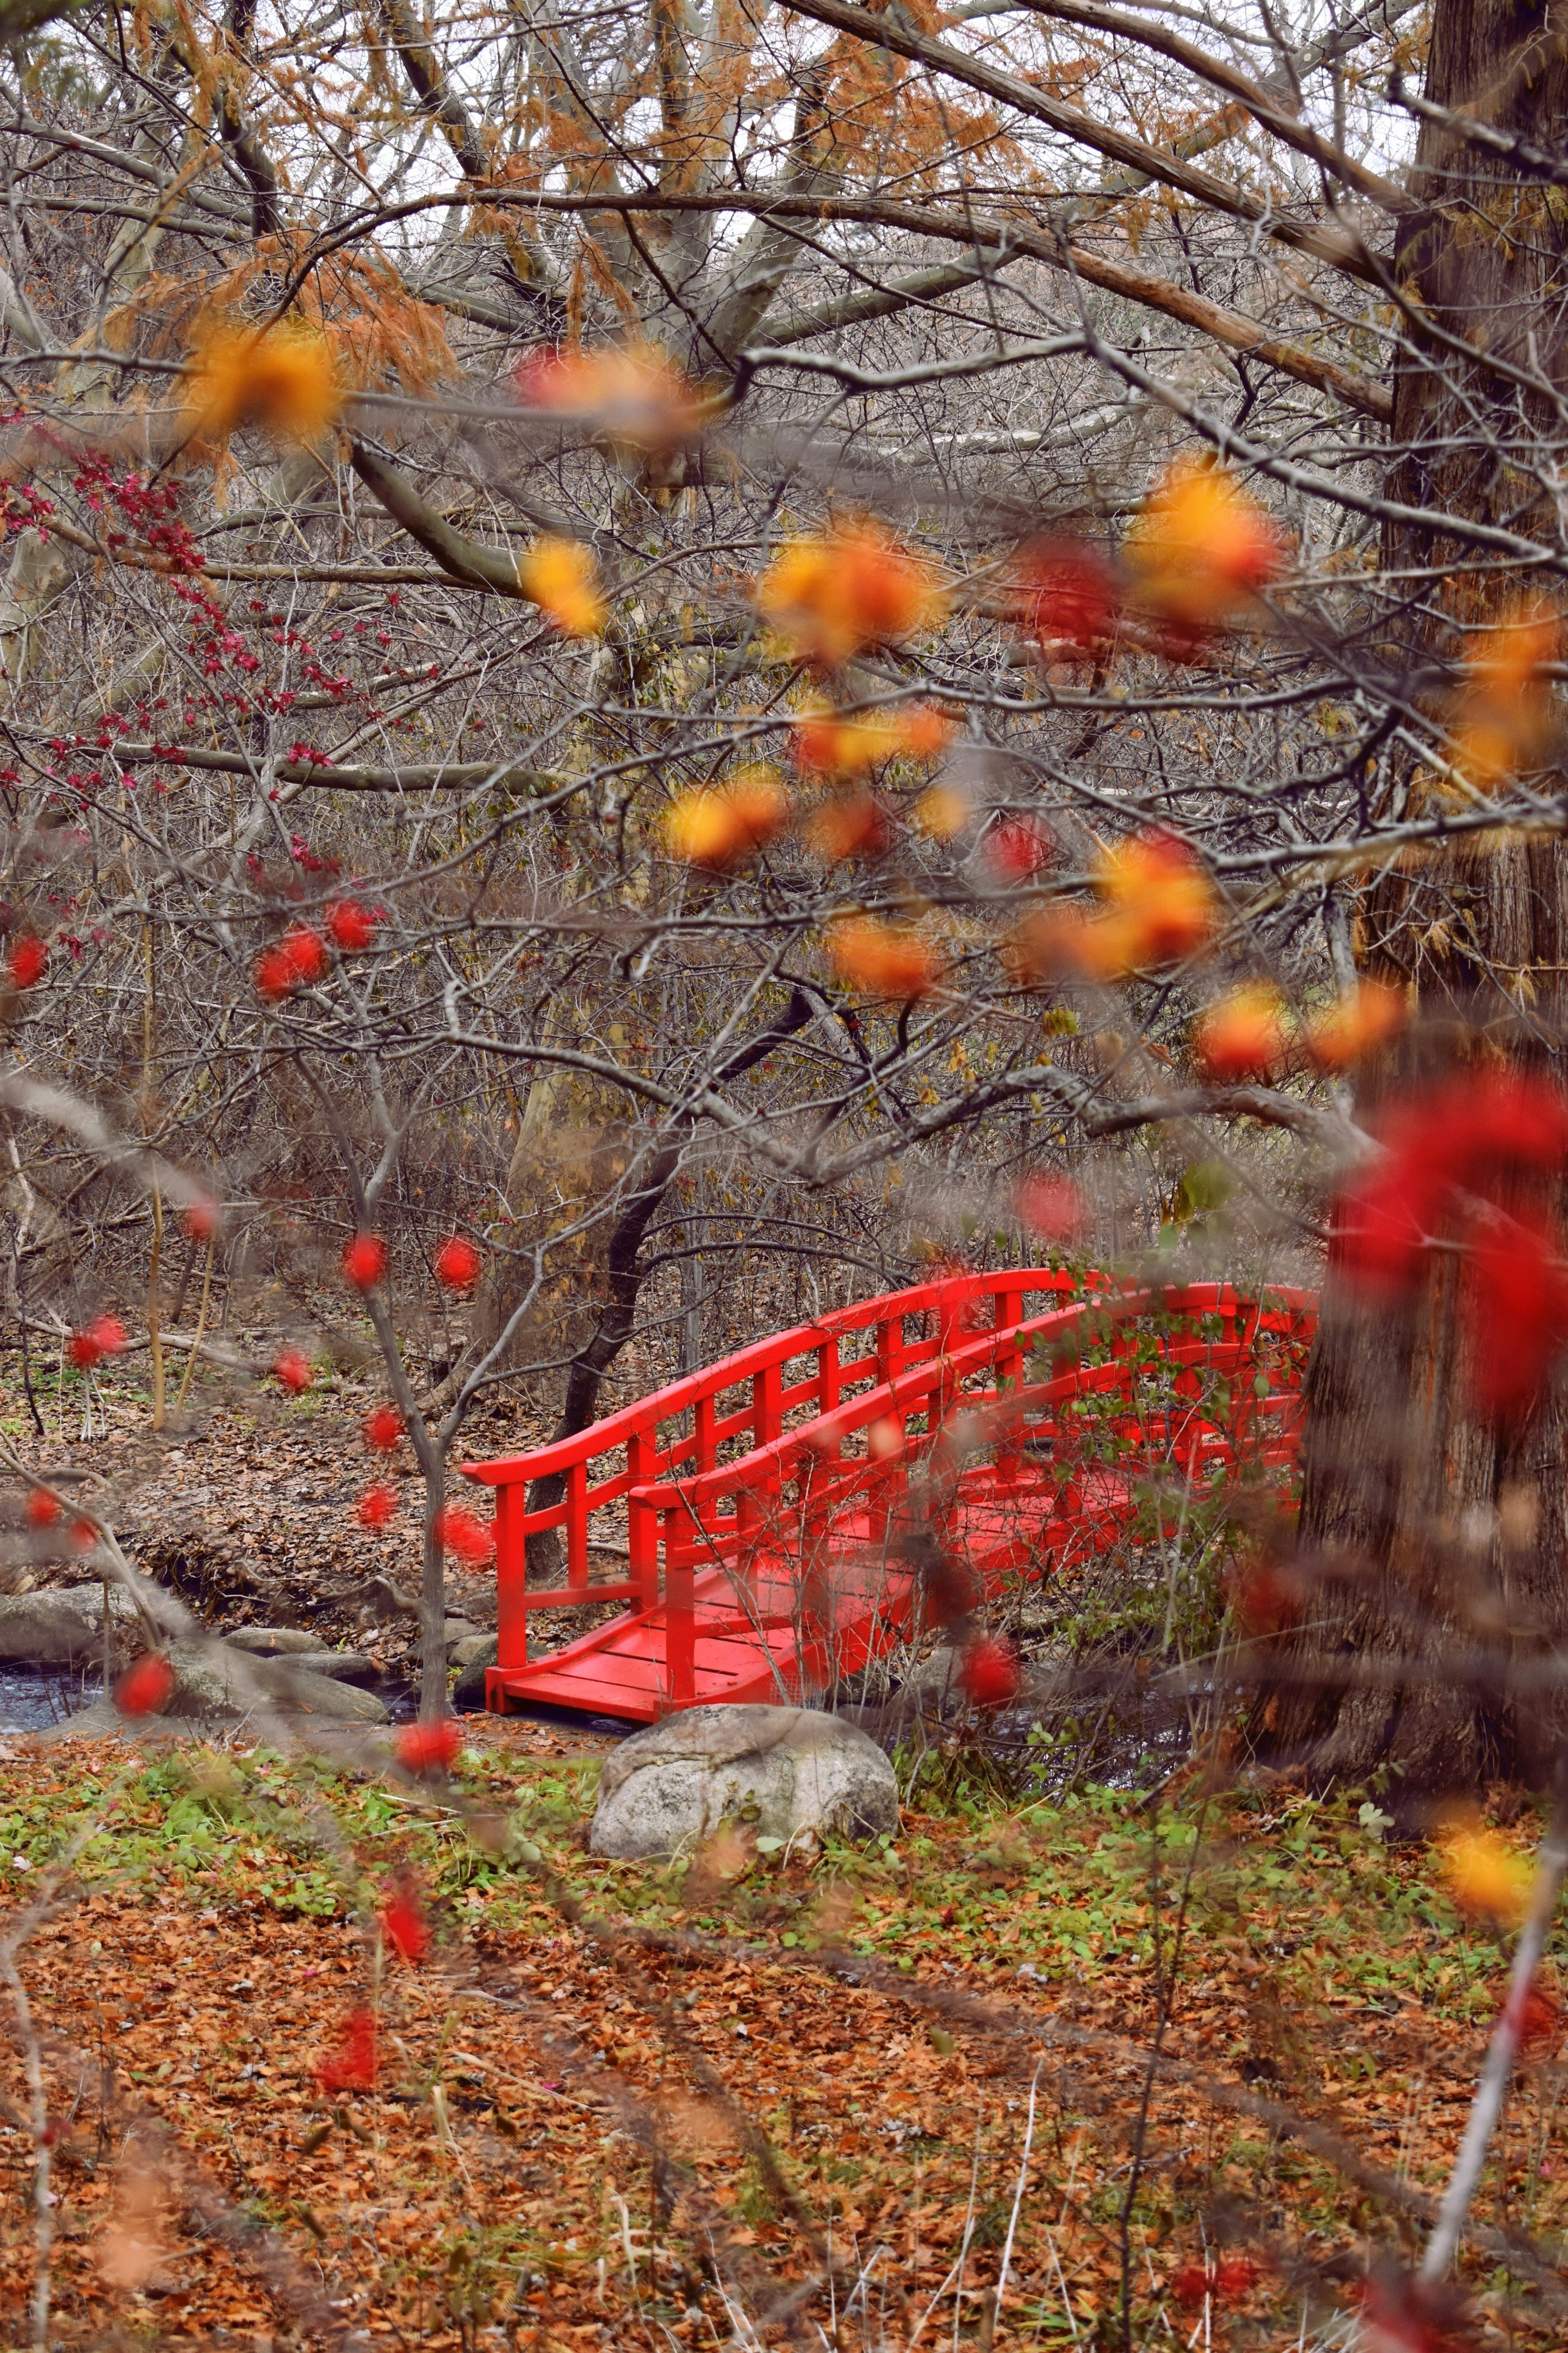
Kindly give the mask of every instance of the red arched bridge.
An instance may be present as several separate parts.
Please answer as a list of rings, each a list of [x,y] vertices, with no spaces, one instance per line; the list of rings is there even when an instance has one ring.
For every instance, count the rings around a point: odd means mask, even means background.
[[[464,1466],[469,1478],[496,1488],[500,1662],[487,1674],[487,1705],[500,1713],[542,1704],[646,1722],[700,1703],[810,1700],[914,1631],[936,1561],[948,1589],[972,1603],[1103,1550],[1134,1529],[1140,1511],[1170,1521],[1186,1495],[1217,1479],[1294,1465],[1300,1449],[1301,1373],[1317,1317],[1314,1294],[1287,1288],[1247,1298],[1219,1283],[1137,1289],[1044,1269],[945,1277],[860,1303],[762,1340],[560,1441],[522,1455]],[[527,1626],[532,1610],[618,1602],[626,1609],[545,1658],[529,1659]],[[552,1530],[564,1545],[565,1582],[530,1587],[527,1538]],[[560,1500],[530,1510],[530,1492],[550,1478],[564,1484]]]

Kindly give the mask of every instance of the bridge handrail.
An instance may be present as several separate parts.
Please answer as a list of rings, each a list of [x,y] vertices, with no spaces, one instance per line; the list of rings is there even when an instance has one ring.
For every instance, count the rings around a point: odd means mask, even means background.
[[[826,1313],[810,1322],[768,1336],[614,1412],[576,1433],[520,1454],[462,1464],[463,1475],[476,1482],[499,1487],[570,1469],[761,1374],[811,1353],[844,1335],[919,1314],[942,1313],[951,1303],[1017,1292],[1075,1292],[1105,1277],[1077,1277],[1062,1270],[1015,1269],[992,1273],[948,1275]],[[690,1440],[674,1452],[689,1451]]]
[[[1293,1286],[1271,1286],[1258,1297],[1237,1293],[1231,1285],[1208,1283],[1178,1287],[1152,1286],[1097,1295],[1000,1330],[984,1330],[950,1346],[943,1356],[906,1367],[899,1375],[727,1464],[673,1482],[652,1482],[628,1490],[634,1503],[665,1514],[683,1506],[700,1522],[706,1508],[726,1495],[774,1485],[805,1457],[826,1462],[845,1437],[892,1415],[904,1417],[937,1390],[952,1389],[1008,1346],[1021,1352],[1109,1310],[1120,1321],[1153,1310],[1174,1314],[1222,1314],[1257,1309],[1251,1331],[1264,1328],[1264,1315],[1282,1310],[1292,1317],[1316,1314],[1316,1294]],[[1044,1382],[1023,1385],[1008,1392],[1008,1401],[1021,1409],[1111,1384],[1085,1377],[1100,1372],[1121,1377],[1114,1364],[1104,1367],[1076,1366]],[[1178,1343],[1196,1362],[1213,1359],[1210,1343]],[[862,1467],[858,1457],[841,1467],[849,1472]],[[1247,1342],[1239,1330],[1234,1345],[1244,1348]],[[1168,1348],[1165,1361],[1183,1360]]]

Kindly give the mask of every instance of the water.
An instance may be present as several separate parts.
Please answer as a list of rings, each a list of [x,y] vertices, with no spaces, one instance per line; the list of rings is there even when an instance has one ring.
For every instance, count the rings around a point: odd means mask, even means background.
[[[0,1664],[0,1735],[47,1729],[100,1701],[103,1695],[102,1674],[58,1667],[35,1668],[14,1663]]]

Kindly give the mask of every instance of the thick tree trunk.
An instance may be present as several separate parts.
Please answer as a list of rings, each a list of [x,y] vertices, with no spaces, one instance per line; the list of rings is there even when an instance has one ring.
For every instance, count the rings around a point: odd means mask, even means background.
[[[1319,1345],[1311,1366],[1300,1549],[1312,1596],[1289,1663],[1300,1679],[1260,1701],[1254,1731],[1273,1762],[1301,1761],[1316,1780],[1358,1780],[1385,1764],[1405,1809],[1501,1773],[1540,1779],[1558,1742],[1554,1712],[1536,1698],[1515,1709],[1503,1688],[1507,1659],[1568,1638],[1568,1409],[1553,1392],[1524,1430],[1500,1434],[1470,1410],[1462,1257],[1430,1250],[1418,1293],[1397,1309],[1368,1303],[1329,1266]],[[1381,878],[1360,909],[1361,961],[1372,974],[1416,985],[1422,1043],[1394,1058],[1371,1083],[1363,1112],[1446,1064],[1507,1060],[1560,1083],[1563,976],[1568,973],[1568,854],[1558,839],[1514,837],[1439,852]],[[1414,183],[1427,208],[1403,230],[1396,272],[1417,309],[1470,350],[1536,368],[1561,387],[1568,372],[1568,228],[1558,192],[1511,178],[1504,161],[1425,123]],[[1559,439],[1540,403],[1434,337],[1411,343],[1396,381],[1390,493],[1403,503],[1528,527],[1535,486],[1510,457]],[[1568,66],[1542,12],[1500,0],[1437,0],[1426,86],[1427,96],[1560,153],[1568,122]],[[1477,568],[1472,554],[1435,530],[1386,538],[1386,570],[1409,583],[1397,638],[1414,673],[1435,655],[1463,655],[1463,630],[1499,618],[1541,585]],[[1415,772],[1402,781],[1412,806],[1447,788]]]

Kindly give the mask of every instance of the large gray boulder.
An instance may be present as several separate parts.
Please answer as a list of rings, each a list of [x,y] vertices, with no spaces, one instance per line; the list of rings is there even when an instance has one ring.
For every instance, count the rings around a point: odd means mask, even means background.
[[[669,1856],[693,1849],[728,1820],[742,1820],[761,1837],[801,1843],[828,1835],[867,1836],[898,1830],[898,1786],[889,1761],[866,1735],[842,1720],[817,1711],[756,1704],[705,1706],[686,1711],[630,1737],[605,1759],[589,1844],[593,1852],[623,1860]]]
[[[268,1660],[247,1656],[220,1642],[180,1643],[171,1646],[166,1654],[174,1676],[174,1688],[164,1714],[174,1716],[231,1724],[271,1711],[341,1723],[385,1724],[389,1714],[377,1696],[315,1672],[304,1659]]]
[[[343,1683],[366,1685],[375,1683],[381,1672],[374,1659],[364,1652],[325,1650],[289,1657],[285,1662],[291,1670],[327,1676]]]
[[[101,1658],[104,1587],[100,1580],[74,1587],[37,1589],[22,1595],[0,1595],[0,1660],[50,1665],[76,1665]],[[134,1599],[123,1587],[113,1582],[109,1587],[110,1624],[118,1631],[128,1630],[139,1616]]]
[[[231,1646],[256,1656],[267,1658],[323,1653],[329,1648],[321,1638],[300,1629],[255,1626],[246,1626],[231,1631],[224,1638]]]

